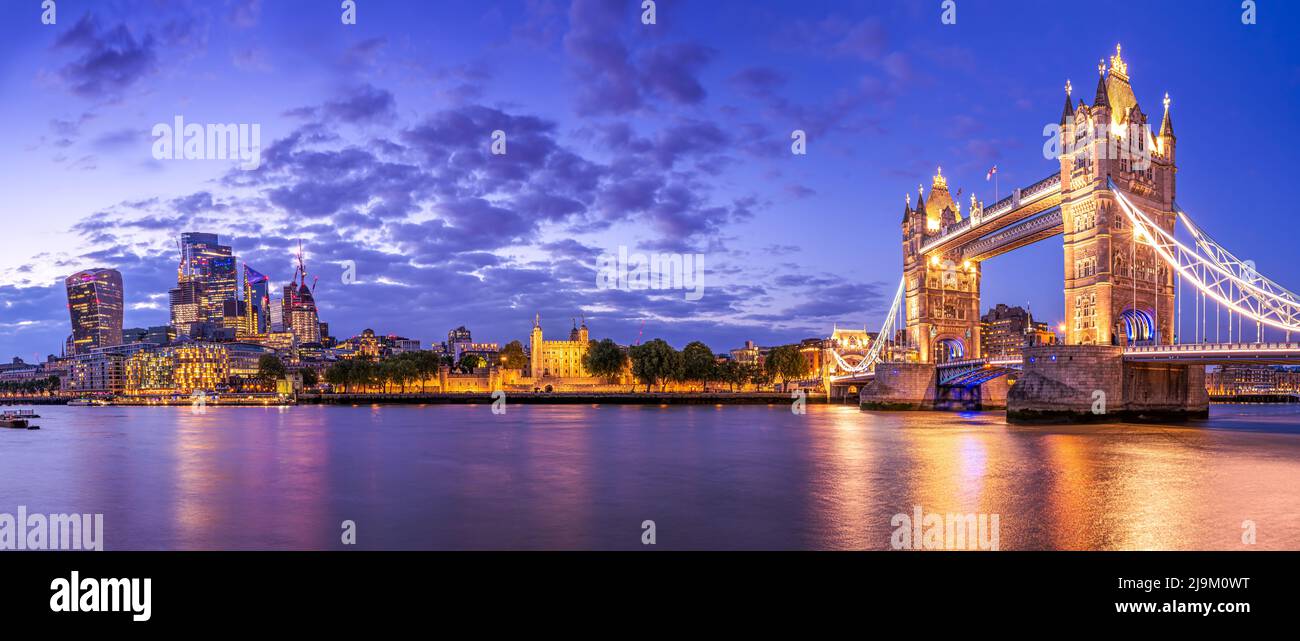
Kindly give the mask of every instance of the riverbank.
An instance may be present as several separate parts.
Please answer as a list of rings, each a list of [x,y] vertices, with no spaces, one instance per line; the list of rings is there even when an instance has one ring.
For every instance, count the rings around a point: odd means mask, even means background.
[[[668,405],[711,405],[724,404],[743,405],[766,404],[788,404],[794,401],[789,393],[761,392],[660,393],[556,392],[505,392],[506,403],[547,404],[645,404]],[[495,401],[491,393],[413,393],[409,394],[299,394],[298,404],[358,405],[365,404],[489,404]],[[809,403],[824,403],[824,396],[810,394],[806,398]]]

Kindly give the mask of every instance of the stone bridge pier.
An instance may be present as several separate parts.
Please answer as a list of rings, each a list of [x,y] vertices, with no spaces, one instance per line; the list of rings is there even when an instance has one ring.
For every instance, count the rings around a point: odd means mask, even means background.
[[[1159,363],[1130,363],[1123,361],[1122,347],[1090,345],[1054,345],[1025,348],[1024,371],[1009,391],[1007,402],[1007,420],[1012,423],[1117,421],[1180,421],[1208,418],[1209,400],[1205,385],[1205,369],[1203,365]]]
[[[993,410],[1007,407],[1009,384],[1004,376],[977,385],[967,386],[943,386],[939,384],[937,368],[934,364],[920,363],[883,363],[877,366],[874,381],[862,389],[859,399],[861,409],[891,411],[924,410]]]

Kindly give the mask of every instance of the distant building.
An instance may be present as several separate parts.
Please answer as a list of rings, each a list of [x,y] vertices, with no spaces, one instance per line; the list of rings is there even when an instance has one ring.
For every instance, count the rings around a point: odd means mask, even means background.
[[[268,332],[276,332],[287,331],[283,316],[284,309],[283,300],[280,296],[271,299],[269,307],[267,311],[268,327]]]
[[[1021,357],[1025,344],[1053,344],[1057,338],[1047,324],[1034,321],[1031,313],[1019,306],[1011,307],[1004,304],[999,304],[981,317],[981,332],[980,343],[985,357],[997,359]]]
[[[202,284],[201,309],[200,316],[209,322],[222,324],[225,300],[237,299],[237,262],[230,245],[220,245],[218,234],[198,232],[187,232],[182,234],[180,243],[181,255],[180,271],[182,276],[195,279]]]
[[[529,345],[530,363],[529,375],[535,380],[545,377],[568,378],[586,378],[591,377],[581,362],[589,349],[589,332],[584,320],[581,326],[575,325],[569,336],[569,340],[544,340],[539,316],[537,315],[531,332]]]
[[[123,330],[123,344],[140,343],[147,343],[157,345],[164,345],[177,339],[175,329],[169,325],[153,326],[146,328],[131,328]]]
[[[270,325],[269,313],[271,304],[269,286],[269,278],[245,264],[243,269],[244,291],[244,306],[245,320],[243,324],[241,334],[247,336],[258,336],[263,335],[269,331]]]
[[[448,338],[446,344],[446,352],[456,361],[460,360],[464,346],[469,345],[473,343],[471,332],[465,326],[461,326],[448,332]]]
[[[49,375],[43,364],[31,364],[25,363],[20,357],[14,357],[11,363],[7,364],[0,364],[0,382],[26,381],[44,377]]]
[[[205,294],[202,281],[190,276],[180,275],[177,286],[169,291],[170,322],[176,336],[192,336],[196,324],[207,321],[203,306]]]
[[[96,348],[87,353],[79,354],[67,360],[67,375],[62,378],[61,384],[64,391],[80,394],[92,394],[96,395],[121,394],[125,388],[125,362],[134,354],[154,348],[151,344],[144,343]]]
[[[750,365],[763,366],[767,355],[771,348],[758,346],[752,341],[746,341],[742,348],[730,350],[731,359],[742,365]]]
[[[77,354],[89,353],[93,349],[118,345],[122,344],[123,302],[123,283],[121,273],[112,269],[91,269],[74,274],[66,279],[67,296],[72,328],[72,353]]]
[[[1228,364],[1211,369],[1206,375],[1206,386],[1209,394],[1217,396],[1236,396],[1270,394],[1289,394],[1300,390],[1300,373],[1293,368],[1252,364]]]
[[[292,281],[283,288],[282,309],[282,321],[286,330],[293,332],[299,344],[321,344],[321,328],[313,288],[309,288],[306,281],[308,274],[300,251],[298,256],[299,262]]]

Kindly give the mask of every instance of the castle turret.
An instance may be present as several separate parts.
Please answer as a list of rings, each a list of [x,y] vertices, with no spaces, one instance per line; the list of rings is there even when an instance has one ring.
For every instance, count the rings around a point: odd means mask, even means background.
[[[542,376],[543,370],[542,365],[543,343],[543,338],[542,329],[540,325],[540,314],[536,314],[534,324],[530,336],[530,377],[537,378]]]

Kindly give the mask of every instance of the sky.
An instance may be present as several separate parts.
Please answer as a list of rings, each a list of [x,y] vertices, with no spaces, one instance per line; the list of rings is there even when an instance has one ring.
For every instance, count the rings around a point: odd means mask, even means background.
[[[565,335],[574,317],[585,317],[593,337],[625,343],[659,336],[678,346],[701,339],[716,351],[828,335],[835,325],[878,329],[901,273],[902,200],[941,168],[952,190],[994,201],[988,168],[998,166],[1001,196],[1058,170],[1043,154],[1043,127],[1058,122],[1067,79],[1091,103],[1099,61],[1120,44],[1142,110],[1158,116],[1168,91],[1178,140],[1178,203],[1218,240],[1291,289],[1300,288],[1295,246],[1294,152],[1300,84],[1297,3],[1258,0],[1256,24],[1243,24],[1241,3],[1216,1],[1093,2],[1084,16],[1074,3],[956,0],[956,24],[943,24],[940,1],[659,0],[654,24],[644,24],[639,0],[402,1],[356,0],[356,24],[342,24],[340,2],[297,0],[56,0],[55,24],[43,24],[40,0],[0,0],[0,131],[10,152],[0,156],[0,355],[37,359],[59,352],[70,329],[63,278],[84,268],[111,267],[124,274],[127,327],[167,324],[167,290],[176,283],[176,238],[184,231],[217,232],[244,262],[271,277],[276,290],[292,277],[296,245],[301,240],[323,319],[339,339],[370,329],[435,344],[463,324],[481,341],[525,340],[536,313],[548,337]],[[1061,319],[1063,263],[1059,236],[990,261],[983,267],[982,304],[1030,305],[1039,320]],[[698,301],[677,290],[629,291],[597,287],[597,264],[622,248],[703,256],[704,286]],[[259,125],[262,163],[246,170],[237,159],[157,160],[151,131],[179,115],[188,123]],[[807,154],[790,152],[794,130],[806,132]],[[504,132],[505,154],[492,154],[494,131]]]

